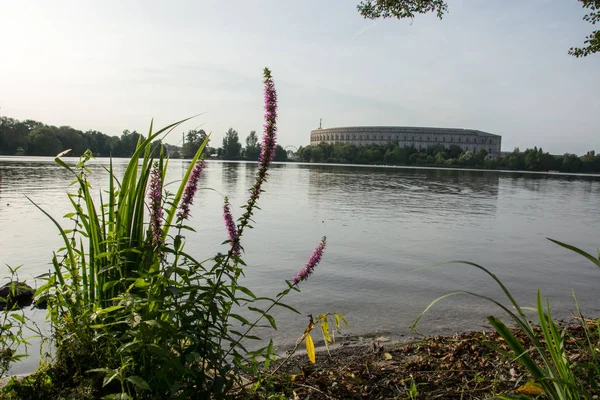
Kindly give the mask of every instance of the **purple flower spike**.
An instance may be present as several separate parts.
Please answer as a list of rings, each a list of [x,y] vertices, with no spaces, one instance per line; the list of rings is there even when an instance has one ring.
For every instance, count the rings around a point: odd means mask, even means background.
[[[264,86],[265,116],[264,133],[261,147],[261,151],[258,164],[259,166],[254,186],[250,189],[250,195],[246,207],[246,212],[241,219],[240,228],[240,235],[252,215],[253,210],[260,195],[263,191],[262,186],[267,177],[269,167],[275,155],[277,125],[276,127],[277,111],[277,95],[271,73],[269,69],[265,67],[264,72]]]
[[[223,214],[224,220],[230,243],[232,250],[232,254],[239,257],[241,253],[240,243],[237,228],[232,215],[227,197],[226,196],[223,208]]]
[[[277,113],[277,95],[272,77],[269,69],[265,68],[264,73],[264,84],[265,118],[263,142],[262,141],[261,152],[259,159],[259,165],[262,167],[268,167],[275,155],[276,139],[276,135],[277,129],[276,125]]]
[[[194,167],[189,177],[179,209],[180,209],[177,215],[179,219],[183,220],[188,218],[190,213],[190,207],[193,203],[194,196],[197,190],[197,184],[200,177],[205,166],[205,161],[198,161]]]
[[[149,191],[148,196],[150,200],[150,228],[152,239],[152,246],[157,248],[161,244],[163,211],[162,206],[162,174],[159,168],[155,165],[151,173]]]
[[[312,254],[304,269],[301,270],[292,280],[293,284],[296,285],[303,281],[307,280],[308,278],[313,272],[316,266],[320,263],[326,244],[326,237],[323,237],[321,241],[315,250]]]

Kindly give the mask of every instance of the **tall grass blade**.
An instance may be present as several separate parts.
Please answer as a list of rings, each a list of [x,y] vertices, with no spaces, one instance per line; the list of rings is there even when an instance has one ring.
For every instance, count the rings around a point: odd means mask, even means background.
[[[549,238],[545,238],[547,239],[558,245],[568,249],[576,253],[581,255],[592,262],[593,263],[597,266],[600,267],[600,259],[599,259],[580,249],[574,246]]]

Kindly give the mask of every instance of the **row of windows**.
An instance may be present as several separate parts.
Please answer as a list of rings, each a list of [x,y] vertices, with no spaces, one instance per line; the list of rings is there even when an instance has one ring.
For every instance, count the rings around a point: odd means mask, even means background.
[[[395,135],[366,135],[364,138],[362,135],[352,134],[323,134],[319,135],[313,136],[313,141],[346,140],[389,140],[387,141],[396,140],[401,140],[405,141],[409,140],[413,141],[418,140],[416,141],[438,142],[438,136],[433,136],[433,141],[431,136],[423,137],[425,136]],[[471,142],[469,137],[467,137],[464,143],[477,143],[486,144],[486,138],[480,138],[474,137]],[[487,144],[495,144],[494,140],[491,138],[487,138]],[[452,135],[447,142],[454,143],[454,138]],[[462,143],[462,138],[458,137],[455,143]],[[446,142],[446,137],[442,137],[440,142]]]
[[[474,153],[475,153],[482,149],[487,150],[488,154],[493,152],[491,147],[485,149],[485,147],[481,146],[478,147],[474,146],[472,147],[466,146],[463,149],[463,151],[470,151]],[[420,150],[425,149],[428,147],[421,144],[419,144],[417,148]]]

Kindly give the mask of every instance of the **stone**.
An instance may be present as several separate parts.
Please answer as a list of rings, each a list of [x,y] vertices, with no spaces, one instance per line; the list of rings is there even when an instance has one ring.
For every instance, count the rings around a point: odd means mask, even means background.
[[[35,290],[24,282],[12,281],[0,287],[0,311],[7,308],[11,309],[16,305],[18,309],[32,305]],[[14,285],[14,291],[11,290],[11,285]]]

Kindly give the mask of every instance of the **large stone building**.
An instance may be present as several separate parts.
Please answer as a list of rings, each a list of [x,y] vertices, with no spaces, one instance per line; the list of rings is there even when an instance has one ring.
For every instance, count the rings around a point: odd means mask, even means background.
[[[465,151],[477,152],[481,149],[485,149],[490,156],[498,156],[501,151],[501,136],[476,130],[466,129],[442,128],[418,127],[367,126],[363,127],[355,127],[319,128],[311,132],[311,145],[317,145],[322,142],[329,143],[348,143],[356,145],[375,144],[384,144],[396,139],[401,147],[413,146],[418,149],[425,149],[432,146],[439,145],[448,148],[453,145],[457,145]]]

